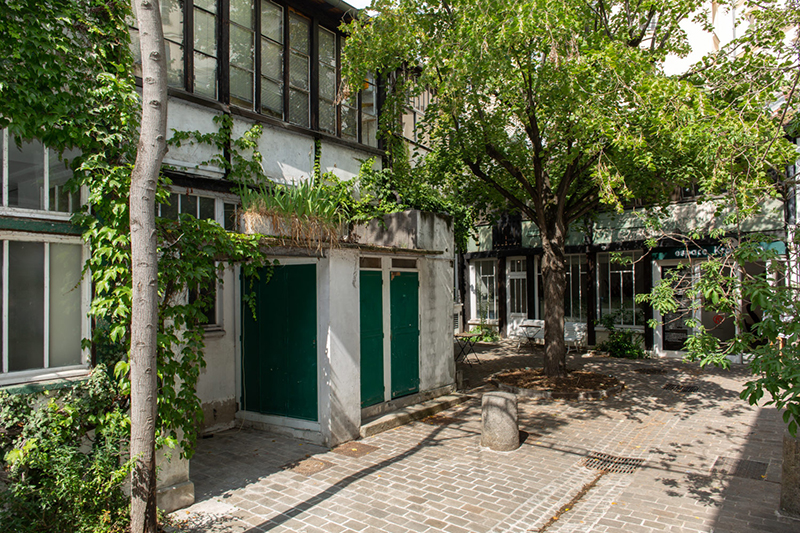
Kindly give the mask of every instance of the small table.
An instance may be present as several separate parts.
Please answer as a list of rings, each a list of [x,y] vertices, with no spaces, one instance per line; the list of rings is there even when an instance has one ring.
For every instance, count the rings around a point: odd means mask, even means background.
[[[543,329],[543,325],[529,322],[524,322],[519,326],[524,334],[524,337],[521,337],[520,342],[518,345],[518,349],[522,347],[523,343],[526,343],[532,347],[537,336]]]
[[[459,362],[463,361],[472,367],[472,363],[469,360],[468,355],[473,355],[478,363],[478,364],[482,364],[474,350],[474,346],[477,341],[477,339],[481,337],[481,333],[460,333],[454,335],[456,341],[458,346],[458,353],[455,354],[455,361]]]

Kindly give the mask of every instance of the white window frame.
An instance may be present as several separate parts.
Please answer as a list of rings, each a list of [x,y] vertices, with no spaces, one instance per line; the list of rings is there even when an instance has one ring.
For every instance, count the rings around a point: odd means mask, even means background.
[[[585,254],[565,254],[566,272],[566,295],[570,300],[570,308],[573,310],[577,308],[579,312],[578,321],[574,320],[576,318],[573,312],[571,317],[573,320],[567,321],[573,323],[586,323],[589,317],[582,315],[582,304],[586,296],[584,289],[581,285],[581,280],[584,275],[587,275],[587,284],[588,282],[588,262]],[[578,294],[577,307],[572,297],[572,290],[576,282],[579,287]],[[579,267],[578,278],[577,281],[572,274],[572,267],[576,262]]]
[[[44,209],[34,209],[10,206],[8,205],[9,193],[8,189],[9,169],[9,144],[12,137],[6,127],[0,131],[0,143],[2,147],[0,161],[0,180],[2,184],[2,201],[0,205],[0,214],[24,218],[41,218],[45,217],[57,221],[70,221],[73,213],[69,212],[53,211],[49,209],[50,198],[49,191],[49,170],[50,163],[49,156],[52,149],[43,145],[43,180],[42,185],[44,192]],[[80,194],[81,206],[87,201],[86,187],[81,187]]]
[[[49,285],[49,244],[73,244],[82,246],[82,267],[88,258],[88,249],[80,236],[38,234],[0,230],[0,238],[3,248],[2,275],[2,327],[3,337],[0,358],[0,386],[29,382],[78,377],[86,374],[91,360],[91,352],[85,348],[81,348],[81,364],[49,368],[49,293],[47,289]],[[44,359],[42,368],[12,372],[8,372],[8,301],[9,241],[45,243],[44,328]],[[91,331],[88,316],[91,299],[91,292],[90,274],[84,273],[80,284],[81,300],[81,339],[90,338]]]
[[[478,324],[480,320],[477,298],[478,265],[481,263],[492,263],[494,281],[493,282],[495,288],[494,293],[494,302],[495,314],[498,310],[497,293],[498,295],[497,284],[498,262],[493,258],[487,259],[477,259],[470,261],[470,310],[471,308],[469,324],[473,325]],[[498,318],[487,318],[485,320],[486,324],[496,325],[498,322]]]

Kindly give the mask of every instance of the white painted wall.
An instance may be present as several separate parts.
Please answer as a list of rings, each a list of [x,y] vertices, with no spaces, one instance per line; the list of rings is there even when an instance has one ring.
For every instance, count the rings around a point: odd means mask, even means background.
[[[340,179],[346,180],[350,180],[358,176],[362,161],[365,161],[371,157],[375,157],[375,162],[372,168],[380,168],[381,158],[376,156],[338,144],[322,140],[321,148],[320,167],[322,173],[332,172],[337,175]]]
[[[202,133],[213,133],[218,131],[218,125],[213,123],[213,119],[219,112],[175,98],[170,98],[169,103],[167,126],[169,136],[171,137],[173,130],[182,131],[198,131]],[[217,151],[213,147],[203,144],[191,144],[187,142],[178,147],[170,147],[164,159],[164,164],[172,166],[184,171],[199,175],[203,177],[222,178],[224,174],[223,170],[215,165],[202,165],[198,167],[202,162],[210,161]]]
[[[320,345],[321,351],[319,359],[320,425],[324,442],[331,446],[357,438],[361,421],[360,392],[360,318],[359,251],[350,249],[334,249],[327,252],[328,259],[320,261],[318,277],[321,281],[318,298],[320,311]]]
[[[307,180],[312,176],[314,156],[314,140],[310,136],[296,133],[280,128],[264,124],[262,136],[259,140],[258,147],[263,157],[263,166],[265,174],[271,179],[279,183],[289,183]],[[249,128],[250,124],[238,118],[235,126],[243,131]]]
[[[236,401],[236,353],[238,349],[236,320],[238,316],[236,289],[237,278],[234,266],[228,266],[224,271],[222,283],[218,286],[218,303],[221,329],[206,332],[205,340],[206,346],[205,353],[206,367],[201,370],[197,385],[197,393],[203,404],[206,418],[203,425],[208,433],[233,426]]]
[[[453,329],[452,324],[453,302],[453,262],[451,257],[428,257],[418,261],[420,281],[420,391],[422,392],[453,384],[455,380],[455,364],[453,354]]]

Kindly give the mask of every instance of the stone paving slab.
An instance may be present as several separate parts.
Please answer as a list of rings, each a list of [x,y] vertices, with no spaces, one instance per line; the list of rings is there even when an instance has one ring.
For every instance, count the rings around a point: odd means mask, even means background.
[[[250,429],[230,430],[201,441],[191,467],[198,503],[171,515],[181,531],[210,533],[303,532],[446,532],[450,533],[679,531],[728,532],[759,531],[782,533],[800,531],[800,522],[777,516],[783,424],[775,409],[753,407],[737,398],[748,373],[741,367],[732,371],[707,370],[675,360],[631,361],[573,355],[567,365],[618,375],[627,387],[613,398],[595,401],[519,400],[519,410],[523,444],[513,452],[496,452],[480,447],[480,392],[490,389],[484,378],[502,368],[540,365],[541,353],[519,354],[509,342],[499,347],[480,349],[482,365],[460,366],[473,387],[473,398],[427,421],[417,421],[359,441],[376,449],[356,458],[296,440]],[[590,451],[644,460],[632,474],[603,474],[582,465]],[[713,469],[719,458],[767,463],[766,474],[760,479],[738,477]],[[325,469],[307,476],[286,467],[308,458],[329,463]],[[667,381],[699,386],[697,393],[679,393],[663,389]],[[634,370],[649,367],[663,368],[665,374],[640,374]]]

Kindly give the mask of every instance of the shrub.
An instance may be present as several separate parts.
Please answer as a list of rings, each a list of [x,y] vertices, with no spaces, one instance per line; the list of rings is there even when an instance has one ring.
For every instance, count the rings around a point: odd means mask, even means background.
[[[87,380],[63,389],[36,394],[10,394],[0,391],[0,449],[5,467],[0,477],[0,532],[123,532],[128,526],[128,500],[122,488],[130,469],[130,462],[125,455],[129,424],[127,415],[128,401],[102,365],[98,365]]]
[[[606,351],[612,357],[634,359],[644,359],[648,357],[641,345],[641,341],[633,330],[618,330],[615,324],[618,313],[604,315],[599,322],[607,329],[609,334],[607,340],[598,346],[599,350]]]

